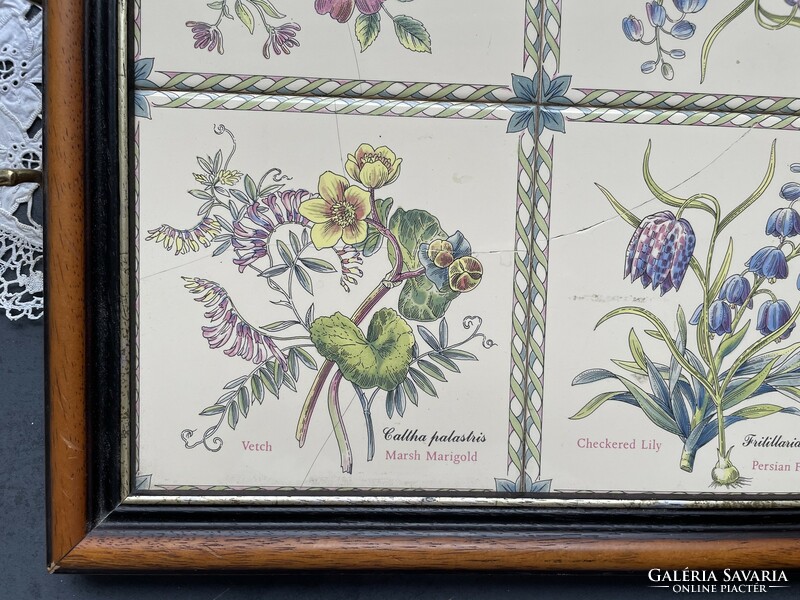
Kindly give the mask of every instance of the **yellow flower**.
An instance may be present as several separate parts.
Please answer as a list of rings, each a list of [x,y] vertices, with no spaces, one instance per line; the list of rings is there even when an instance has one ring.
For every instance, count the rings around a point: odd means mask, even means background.
[[[242,176],[242,173],[235,170],[224,170],[219,173],[219,182],[224,185],[231,186],[237,184]]]
[[[369,192],[357,186],[351,186],[346,178],[327,171],[321,175],[319,182],[319,197],[312,198],[300,204],[299,213],[314,223],[311,233],[311,239],[317,249],[334,247],[341,238],[347,244],[357,244],[365,240],[367,233],[367,225],[365,221],[371,210]]]
[[[371,189],[376,189],[392,183],[399,177],[402,160],[397,158],[394,152],[385,146],[374,149],[370,144],[361,144],[354,154],[349,154],[346,165],[346,170],[351,177]]]

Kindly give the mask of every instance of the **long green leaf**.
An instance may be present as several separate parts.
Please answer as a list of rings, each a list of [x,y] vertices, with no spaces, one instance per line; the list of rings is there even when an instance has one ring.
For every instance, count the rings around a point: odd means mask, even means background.
[[[718,348],[715,359],[717,366],[719,367],[726,356],[733,352],[739,345],[744,338],[752,321],[748,320],[737,332],[724,337]]]
[[[722,400],[722,404],[723,410],[727,410],[740,403],[748,399],[764,382],[778,359],[776,358],[768,363],[759,373],[745,383],[733,389],[725,391]]]
[[[708,58],[712,45],[721,32],[734,20],[743,13],[753,4],[754,0],[745,0],[725,17],[713,28],[703,45],[701,56],[701,84],[705,80]]]
[[[721,222],[718,232],[720,232],[732,222],[736,218],[746,210],[763,195],[771,183],[775,173],[776,163],[776,140],[773,140],[767,170],[761,182],[755,191],[746,199],[729,213]]]
[[[627,314],[641,317],[649,321],[658,330],[671,353],[684,369],[695,377],[713,397],[713,389],[711,385],[702,374],[693,367],[679,350],[672,339],[668,330],[662,321],[650,311],[637,307],[621,307],[608,313],[597,323],[596,328],[613,317],[624,314]]]
[[[587,417],[593,413],[607,401],[618,399],[627,395],[631,395],[627,392],[617,391],[600,394],[591,400],[574,415],[569,418],[572,420],[579,420]]]
[[[646,372],[646,357],[641,343],[636,334],[634,329],[632,328],[629,333],[629,346],[632,357],[637,365],[639,366],[642,371]]]
[[[646,416],[656,425],[660,428],[676,435],[680,435],[680,431],[677,425],[672,418],[662,409],[658,405],[652,398],[632,382],[622,377],[617,378],[629,391],[642,409]]]
[[[716,299],[727,277],[731,265],[733,253],[733,239],[730,238],[724,258],[719,271],[709,291],[708,295],[709,303]]]
[[[650,191],[658,200],[667,205],[675,208],[679,208],[683,207],[703,210],[715,217],[715,211],[706,204],[698,200],[693,200],[676,196],[663,189],[660,185],[658,185],[652,175],[650,168],[650,157],[652,149],[652,141],[648,141],[648,145],[645,152],[643,164],[643,175],[646,183]]]
[[[597,183],[594,183],[605,196],[619,216],[629,224],[632,228],[638,228],[641,222],[639,218],[617,201],[611,193],[601,185]]]
[[[756,419],[766,417],[778,413],[786,413],[800,415],[800,412],[793,408],[787,408],[776,405],[766,404],[760,404],[758,405],[749,406],[735,412],[730,415],[732,417],[737,417],[743,419]]]

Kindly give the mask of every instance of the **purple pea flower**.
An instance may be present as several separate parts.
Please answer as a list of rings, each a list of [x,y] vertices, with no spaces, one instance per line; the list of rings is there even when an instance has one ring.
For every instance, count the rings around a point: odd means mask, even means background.
[[[195,40],[194,47],[197,49],[207,49],[210,53],[216,49],[220,55],[224,54],[223,39],[222,33],[217,26],[203,22],[189,21],[184,24],[192,30],[193,36]]]
[[[792,208],[781,208],[776,210],[769,216],[766,227],[766,233],[775,237],[785,238],[794,236],[800,234],[800,214]]]
[[[642,22],[633,15],[631,15],[624,19],[623,20],[622,25],[623,31],[629,40],[635,42],[642,40],[644,31]]]
[[[719,299],[727,302],[733,306],[742,306],[749,296],[751,291],[751,285],[749,281],[746,277],[737,274],[729,277],[723,284],[719,294]],[[752,298],[748,304],[748,308],[752,308],[753,304]]]
[[[757,319],[757,330],[764,336],[770,335],[786,324],[790,319],[792,315],[792,311],[788,304],[783,300],[767,300],[759,309]],[[788,338],[796,325],[794,323],[779,337],[778,341]]]
[[[684,40],[691,38],[695,34],[696,26],[692,23],[685,20],[681,20],[673,26],[669,33],[677,39]]]
[[[264,45],[262,52],[265,58],[270,59],[270,50],[272,50],[276,56],[283,54],[290,54],[291,49],[300,46],[300,42],[296,38],[297,33],[301,28],[297,23],[290,22],[271,29]]]
[[[788,264],[785,256],[782,250],[776,247],[766,247],[759,250],[747,261],[746,265],[750,271],[773,282],[777,279],[786,279],[788,276]]]
[[[694,13],[699,12],[707,5],[707,0],[672,0],[677,9],[684,13]],[[799,2],[800,0],[794,0]]]
[[[663,26],[666,21],[666,10],[662,5],[655,2],[647,2],[646,8],[648,19],[652,26],[659,28]]]
[[[695,247],[696,238],[690,223],[684,219],[677,219],[671,211],[663,211],[646,217],[634,233],[627,247],[624,277],[630,275],[632,283],[641,277],[643,288],[652,284],[652,289],[661,288],[661,296],[672,289],[679,289],[684,278]]]
[[[784,185],[780,192],[780,197],[788,201],[794,201],[800,199],[800,183],[795,182],[791,182]]]
[[[731,333],[732,317],[730,305],[721,300],[715,300],[709,307],[709,321],[708,326],[710,332],[719,335],[723,335],[727,333]]]

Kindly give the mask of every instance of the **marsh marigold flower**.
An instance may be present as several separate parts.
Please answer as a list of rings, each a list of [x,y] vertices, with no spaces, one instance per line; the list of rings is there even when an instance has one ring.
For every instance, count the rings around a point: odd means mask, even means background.
[[[329,248],[335,246],[341,238],[345,244],[353,245],[364,241],[367,235],[367,225],[365,220],[371,211],[369,192],[359,187],[351,185],[346,178],[328,171],[321,175],[319,182],[319,196],[305,201],[299,207],[299,213],[314,223],[311,232],[311,239],[317,249]]]
[[[671,211],[663,211],[646,217],[635,231],[628,245],[624,273],[624,277],[630,275],[632,283],[640,278],[644,288],[652,284],[652,289],[661,288],[661,296],[672,289],[679,289],[687,271],[696,243],[696,238],[690,223],[684,219],[677,219]]]
[[[346,165],[347,172],[353,179],[359,181],[368,188],[375,189],[391,184],[399,178],[402,159],[398,159],[394,152],[384,145],[376,149],[368,144],[361,144],[354,154],[349,154]]]

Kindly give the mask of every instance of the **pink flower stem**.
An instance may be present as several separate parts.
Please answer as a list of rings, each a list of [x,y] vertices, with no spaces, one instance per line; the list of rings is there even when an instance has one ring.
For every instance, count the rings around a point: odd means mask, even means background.
[[[403,258],[400,245],[396,237],[390,230],[380,223],[374,199],[374,190],[370,190],[370,194],[372,209],[372,218],[368,218],[367,222],[379,231],[392,245],[396,258],[396,263],[393,272],[372,291],[353,314],[351,319],[356,326],[360,325],[385,295],[398,283],[424,274],[424,268],[413,271],[403,272]],[[319,397],[332,370],[335,365],[333,361],[325,360],[313,382],[300,413],[296,431],[296,437],[301,448],[305,443],[312,415]],[[349,454],[349,445],[345,431],[342,425],[341,430]],[[345,467],[345,455],[341,458]],[[341,378],[341,373],[337,372],[336,377]],[[331,402],[329,392],[329,407]],[[336,388],[338,390],[338,382]]]

